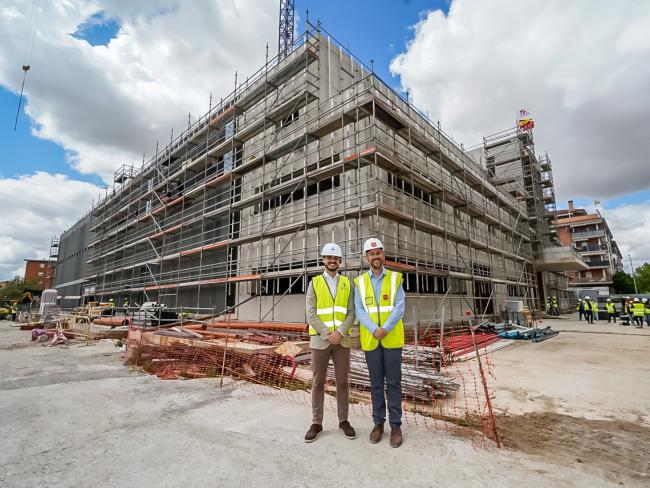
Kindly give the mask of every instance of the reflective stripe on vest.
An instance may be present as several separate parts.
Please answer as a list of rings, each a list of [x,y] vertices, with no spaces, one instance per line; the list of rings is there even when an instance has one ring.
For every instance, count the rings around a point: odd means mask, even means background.
[[[607,312],[611,314],[615,313],[615,305],[612,303],[606,303]]]
[[[387,270],[381,284],[381,295],[377,301],[369,274],[365,273],[355,278],[355,282],[364,308],[373,322],[380,326],[386,322],[394,308],[398,288],[402,282],[402,275],[398,272]],[[389,349],[394,348],[400,348],[404,346],[404,331],[403,322],[401,318],[382,340],[382,347]],[[363,351],[370,351],[376,349],[380,342],[361,324],[360,329],[360,341]]]
[[[350,294],[350,283],[349,278],[339,275],[335,300],[332,296],[330,289],[323,275],[318,275],[312,279],[312,283],[316,298],[316,312],[318,316],[329,329],[333,331],[339,328],[347,316],[347,307]],[[309,335],[318,335],[318,332],[310,326],[309,329]],[[352,331],[348,330],[348,336]]]
[[[644,316],[645,312],[645,307],[643,303],[634,303],[633,308],[633,315],[636,316]]]

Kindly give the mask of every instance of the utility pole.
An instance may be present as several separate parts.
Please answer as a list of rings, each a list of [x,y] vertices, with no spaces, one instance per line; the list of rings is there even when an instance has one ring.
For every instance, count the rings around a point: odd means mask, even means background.
[[[636,281],[636,276],[632,261],[631,255],[629,253],[628,255],[632,271],[633,279],[634,280],[635,294],[638,294],[637,282]]]

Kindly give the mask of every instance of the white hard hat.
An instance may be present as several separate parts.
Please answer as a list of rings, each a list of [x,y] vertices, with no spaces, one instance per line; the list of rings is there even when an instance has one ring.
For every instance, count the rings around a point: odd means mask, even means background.
[[[611,302],[611,299],[607,299],[607,302]]]
[[[644,303],[645,303],[649,300],[647,298],[643,298],[642,301]]]
[[[639,302],[639,299],[638,298],[634,298],[634,302]]]
[[[581,302],[583,300],[579,298],[578,297],[578,302]]]
[[[334,243],[328,243],[323,246],[323,247],[321,251],[321,256],[328,256],[341,257],[342,259],[342,252],[340,246]]]
[[[369,238],[365,242],[364,241],[363,250],[364,255],[367,251],[375,249],[383,249],[384,246],[380,240],[376,238]]]
[[[586,295],[585,300],[590,300],[590,298],[591,297],[587,296]]]
[[[625,299],[628,300],[630,299],[630,296],[626,296]]]

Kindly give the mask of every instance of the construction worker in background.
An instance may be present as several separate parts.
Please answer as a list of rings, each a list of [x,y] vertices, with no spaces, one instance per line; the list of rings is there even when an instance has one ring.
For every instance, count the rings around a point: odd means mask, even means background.
[[[646,324],[649,328],[650,326],[650,303],[647,298],[643,298],[642,301],[644,305],[645,309],[645,316]]]
[[[615,324],[616,322],[616,309],[615,305],[612,301],[611,299],[607,299],[606,306],[606,308],[608,316],[608,323],[611,323],[612,319]]]
[[[583,299],[578,299],[578,302],[575,310],[579,312],[579,318],[580,322],[583,318],[584,314],[584,302],[581,300]]]
[[[599,320],[599,308],[598,299],[596,298],[596,299],[591,301],[592,317],[592,323]]]
[[[12,321],[16,321],[17,314],[18,310],[18,306],[17,304],[13,304],[12,303],[11,308]]]
[[[551,315],[552,313],[552,301],[550,296],[548,296],[546,300],[546,310],[547,314]]]
[[[110,315],[113,316],[115,315],[115,306],[114,299],[110,297],[109,301]]]
[[[558,316],[560,315],[559,311],[559,307],[558,300],[556,296],[553,296],[551,302],[552,309],[552,313],[554,316]]]
[[[643,324],[645,315],[645,303],[640,302],[638,298],[634,298],[633,305],[633,314],[635,323],[637,328],[643,328]]]
[[[401,377],[402,349],[405,343],[402,317],[405,309],[405,295],[402,285],[403,279],[401,273],[388,270],[384,267],[385,257],[383,244],[379,239],[370,238],[363,244],[363,253],[370,267],[369,271],[355,278],[355,312],[360,324],[360,342],[365,355],[369,373],[372,407],[372,414],[374,425],[369,437],[371,443],[378,443],[382,439],[386,414],[386,397],[388,402],[389,422],[391,427],[390,446],[396,448],[404,442],[401,429],[402,417],[402,396]]]
[[[124,300],[123,304],[123,308],[126,316],[130,315],[129,314],[129,301],[128,297]]]
[[[309,328],[312,370],[313,374],[312,391],[312,423],[304,438],[307,443],[315,441],[322,432],[324,400],[324,389],[328,366],[331,357],[334,366],[339,427],[347,438],[352,439],[356,438],[356,432],[348,421],[349,399],[350,339],[351,328],[355,320],[354,305],[354,292],[350,279],[338,273],[342,258],[342,252],[340,246],[334,243],[328,243],[322,248],[321,255],[325,269],[323,273],[314,277],[309,284],[306,296],[307,319]]]
[[[593,320],[592,303],[589,296],[586,296],[584,302],[584,313],[586,321],[590,324],[593,324]]]

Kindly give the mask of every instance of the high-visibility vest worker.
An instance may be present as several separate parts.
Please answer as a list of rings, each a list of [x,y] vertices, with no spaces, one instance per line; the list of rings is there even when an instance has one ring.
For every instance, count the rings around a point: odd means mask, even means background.
[[[584,302],[583,304],[582,300],[579,300],[576,307],[576,311],[584,311]]]
[[[332,332],[340,326],[346,318],[348,302],[351,290],[351,284],[349,278],[339,274],[337,289],[335,298],[333,299],[329,286],[322,274],[312,278],[313,287],[316,298],[316,312],[318,316],[328,328]],[[318,332],[310,326],[309,329],[309,335],[318,335]],[[349,329],[347,335],[352,334]]]
[[[610,302],[606,302],[606,307],[608,314],[614,314],[615,312],[615,304]]]
[[[598,314],[599,311],[598,302],[594,300],[594,301],[591,302],[591,309],[594,314]],[[597,318],[597,315],[596,316]]]
[[[368,271],[354,279],[363,306],[372,321],[379,326],[386,322],[394,308],[397,291],[403,280],[401,273],[386,269],[386,273],[382,282],[380,297],[375,297],[372,283]],[[403,322],[401,318],[382,340],[382,347],[389,349],[402,348],[405,343]],[[379,342],[364,326],[359,327],[361,348],[365,351],[370,351],[378,348]]]
[[[645,314],[645,307],[643,303],[638,302],[634,302],[633,307],[633,314],[636,318],[638,316],[643,317]]]

